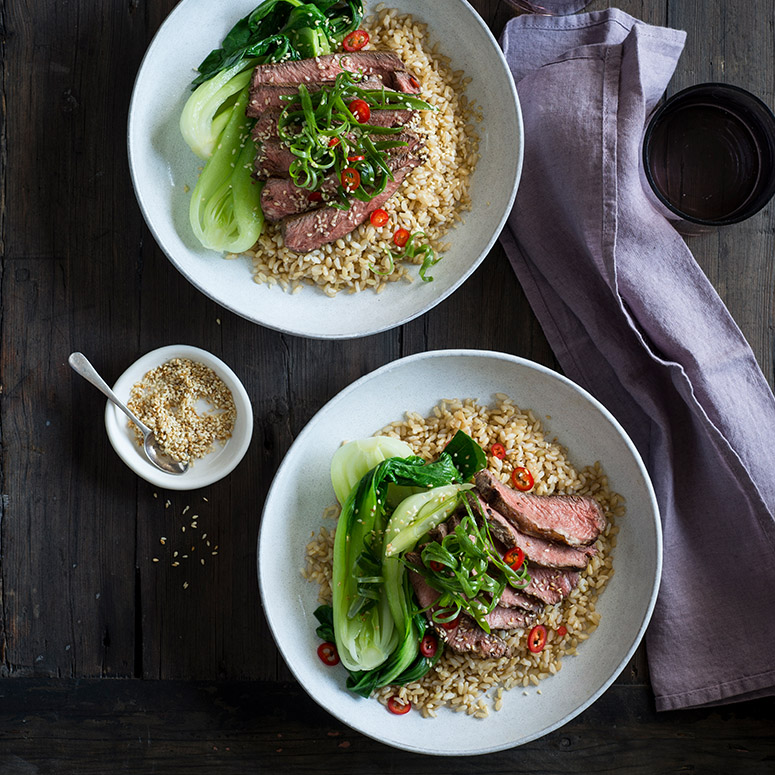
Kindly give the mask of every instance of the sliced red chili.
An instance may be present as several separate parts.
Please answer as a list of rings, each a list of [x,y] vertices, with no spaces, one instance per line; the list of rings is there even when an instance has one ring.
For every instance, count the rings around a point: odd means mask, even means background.
[[[420,653],[427,658],[432,658],[436,654],[438,647],[438,640],[434,634],[426,633],[423,637],[420,644]]]
[[[330,148],[336,147],[340,142],[340,138],[336,137],[331,137],[329,141],[328,146]]]
[[[323,197],[321,191],[314,191],[309,194],[308,199],[313,202],[321,202]]]
[[[369,105],[363,99],[354,99],[349,103],[348,108],[359,123],[363,124],[368,122],[371,113]]]
[[[385,210],[381,208],[376,208],[370,215],[370,222],[373,226],[377,227],[381,227],[385,225],[389,219],[389,215]]]
[[[420,84],[418,80],[417,80],[415,76],[410,76],[410,83],[413,87],[418,89],[420,88]]]
[[[515,488],[521,491],[528,491],[534,487],[534,477],[528,469],[524,467],[516,467],[511,474],[511,482]]]
[[[406,244],[410,236],[410,232],[403,228],[399,228],[394,234],[393,238],[393,242],[399,247],[404,247]]]
[[[412,707],[411,702],[404,701],[395,696],[391,696],[387,702],[387,707],[390,712],[396,715],[403,715],[409,712]]]
[[[361,161],[365,160],[365,156],[363,155],[350,155],[352,156],[348,156],[348,161],[352,162]]]
[[[318,646],[317,653],[323,663],[329,666],[335,666],[341,661],[335,644],[331,642],[325,642]]]
[[[560,625],[560,627],[558,627],[556,631],[558,636],[560,637],[564,637],[567,633],[568,631],[566,626],[564,625]]]
[[[547,633],[546,628],[540,624],[533,627],[528,634],[528,648],[533,653],[538,653],[542,651],[546,643]]]
[[[435,572],[440,572],[444,567],[444,566],[441,562],[431,560],[429,564],[430,569]]]
[[[347,191],[354,191],[359,187],[361,179],[359,173],[356,169],[348,167],[342,170],[340,178],[343,188]]]
[[[511,549],[504,555],[503,559],[505,563],[515,570],[519,570],[523,565],[525,558],[525,552],[520,548],[516,547]]]
[[[453,620],[446,622],[439,622],[440,626],[444,629],[449,631],[454,629],[458,626],[460,619],[460,615],[457,615]]]
[[[343,48],[349,52],[358,51],[368,44],[369,40],[369,34],[364,30],[358,29],[346,35],[343,41]]]
[[[491,454],[495,457],[501,460],[505,458],[506,454],[506,450],[504,446],[499,443],[494,443],[491,447]]]

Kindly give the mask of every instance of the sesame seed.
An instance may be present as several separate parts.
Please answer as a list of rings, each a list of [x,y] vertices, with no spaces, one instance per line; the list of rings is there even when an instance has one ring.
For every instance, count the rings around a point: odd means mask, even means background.
[[[160,539],[159,540],[162,545],[166,544],[166,537],[160,537]]]
[[[184,515],[189,511],[190,507],[188,504],[183,510],[182,515]]]
[[[205,564],[205,560],[203,558],[201,559],[200,560],[201,565],[204,565]]]
[[[189,585],[189,583],[188,582],[184,582],[183,585],[183,589],[187,589]]]
[[[159,561],[159,559],[155,557],[153,559],[152,557],[152,561],[155,563],[158,563]]]
[[[177,561],[175,561],[171,563],[172,567],[178,567],[180,563]]]

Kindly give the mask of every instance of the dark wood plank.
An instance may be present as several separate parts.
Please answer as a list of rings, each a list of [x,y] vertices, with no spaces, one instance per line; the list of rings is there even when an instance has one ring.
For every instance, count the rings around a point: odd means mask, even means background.
[[[601,701],[556,732],[524,746],[486,756],[461,758],[427,757],[392,749],[349,730],[314,703],[294,684],[127,681],[122,682],[31,680],[0,684],[0,769],[5,773],[48,772],[84,775],[104,773],[107,764],[124,773],[181,773],[310,772],[344,775],[368,772],[438,775],[452,772],[503,775],[510,773],[587,773],[618,771],[641,775],[659,772],[745,773],[751,775],[771,773],[775,755],[775,741],[770,734],[775,720],[775,701],[760,701],[741,706],[679,713],[655,714],[648,691],[642,686],[616,686]]]

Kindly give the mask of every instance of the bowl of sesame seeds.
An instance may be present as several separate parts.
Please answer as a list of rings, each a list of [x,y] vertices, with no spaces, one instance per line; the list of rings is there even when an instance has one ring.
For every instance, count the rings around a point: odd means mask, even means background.
[[[113,390],[143,422],[152,429],[163,450],[173,458],[189,464],[188,470],[181,475],[167,473],[153,466],[144,455],[140,432],[117,407],[108,401],[105,413],[106,428],[110,442],[118,455],[137,475],[155,485],[172,490],[191,490],[210,485],[231,473],[245,455],[252,436],[253,416],[250,400],[239,378],[221,359],[202,349],[187,345],[170,345],[148,353],[131,365],[115,383]]]

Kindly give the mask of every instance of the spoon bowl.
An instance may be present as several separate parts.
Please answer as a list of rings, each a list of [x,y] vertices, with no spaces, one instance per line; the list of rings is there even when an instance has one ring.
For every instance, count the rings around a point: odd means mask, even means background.
[[[98,389],[130,419],[140,430],[144,438],[143,448],[148,460],[157,468],[167,473],[178,475],[185,474],[190,464],[173,459],[161,450],[152,430],[138,419],[118,397],[102,378],[84,355],[78,351],[69,356],[68,363],[74,370]]]

